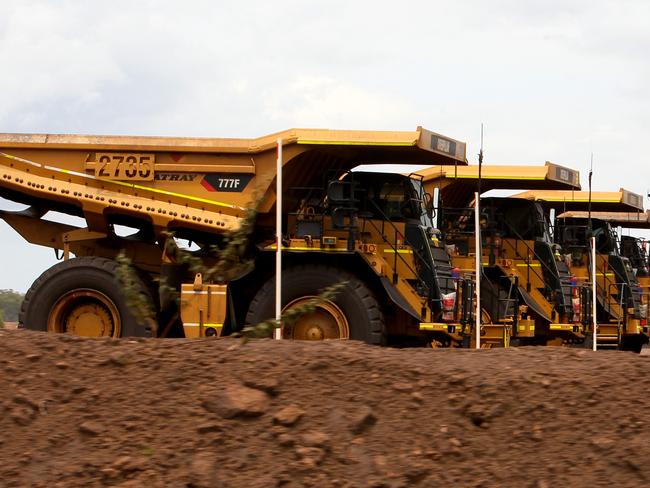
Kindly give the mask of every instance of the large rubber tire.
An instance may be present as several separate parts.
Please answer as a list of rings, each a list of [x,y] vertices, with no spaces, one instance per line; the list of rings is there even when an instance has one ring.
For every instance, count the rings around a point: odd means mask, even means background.
[[[368,287],[354,275],[336,268],[325,266],[297,266],[282,272],[282,307],[301,298],[318,295],[324,288],[343,282],[347,282],[335,296],[332,301],[346,317],[349,329],[349,338],[375,345],[386,345],[386,333],[384,319],[379,303]],[[246,318],[246,323],[253,325],[275,317],[275,276],[265,283],[255,296],[250,305]]]
[[[48,320],[53,309],[62,297],[69,296],[76,290],[83,290],[90,295],[94,294],[107,298],[119,323],[119,333],[115,332],[112,337],[149,337],[152,333],[151,328],[138,321],[130,311],[121,285],[116,277],[118,265],[114,260],[96,257],[80,257],[58,263],[43,273],[32,285],[25,296],[19,317],[19,323],[26,329],[48,331]],[[133,287],[156,310],[149,288],[139,278]],[[67,332],[63,326],[59,332]]]

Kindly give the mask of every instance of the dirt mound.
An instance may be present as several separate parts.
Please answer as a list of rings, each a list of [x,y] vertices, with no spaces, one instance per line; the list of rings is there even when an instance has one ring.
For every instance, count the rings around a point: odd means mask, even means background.
[[[66,336],[6,330],[0,331],[0,460],[0,486],[68,487],[83,486],[157,487],[266,486],[362,487],[453,486],[473,487],[644,486],[650,483],[650,430],[645,427],[649,404],[650,360],[630,353],[551,348],[527,348],[477,351],[457,350],[390,350],[350,342],[302,343],[264,340],[244,344],[238,339],[182,340],[84,340]]]

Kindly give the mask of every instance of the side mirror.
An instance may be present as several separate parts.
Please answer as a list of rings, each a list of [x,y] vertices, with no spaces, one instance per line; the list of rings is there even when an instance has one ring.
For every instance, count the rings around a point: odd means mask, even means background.
[[[327,198],[333,203],[340,204],[344,203],[349,205],[358,202],[355,198],[355,191],[357,187],[356,183],[345,181],[333,180],[328,183],[327,190]]]

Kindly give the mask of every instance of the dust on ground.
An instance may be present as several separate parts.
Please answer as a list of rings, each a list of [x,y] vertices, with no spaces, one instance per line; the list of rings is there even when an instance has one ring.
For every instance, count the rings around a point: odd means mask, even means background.
[[[0,335],[0,487],[79,487],[83,486],[156,487],[271,487],[275,486],[354,487],[545,487],[645,486],[650,484],[650,429],[646,428],[649,413],[650,359],[629,353],[556,348],[518,348],[475,351],[468,350],[384,349],[351,342],[306,343],[264,340],[243,343],[240,339],[173,340],[86,339],[19,330],[1,330]]]

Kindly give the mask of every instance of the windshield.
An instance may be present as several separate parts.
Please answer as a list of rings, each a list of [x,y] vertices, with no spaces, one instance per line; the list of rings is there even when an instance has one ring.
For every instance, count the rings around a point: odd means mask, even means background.
[[[365,198],[361,198],[361,210],[372,218],[387,219],[398,222],[414,219],[418,220],[427,227],[431,227],[431,218],[427,214],[424,201],[421,182],[417,179],[397,174],[375,173],[355,172],[353,178],[359,184],[359,188],[365,193]]]

